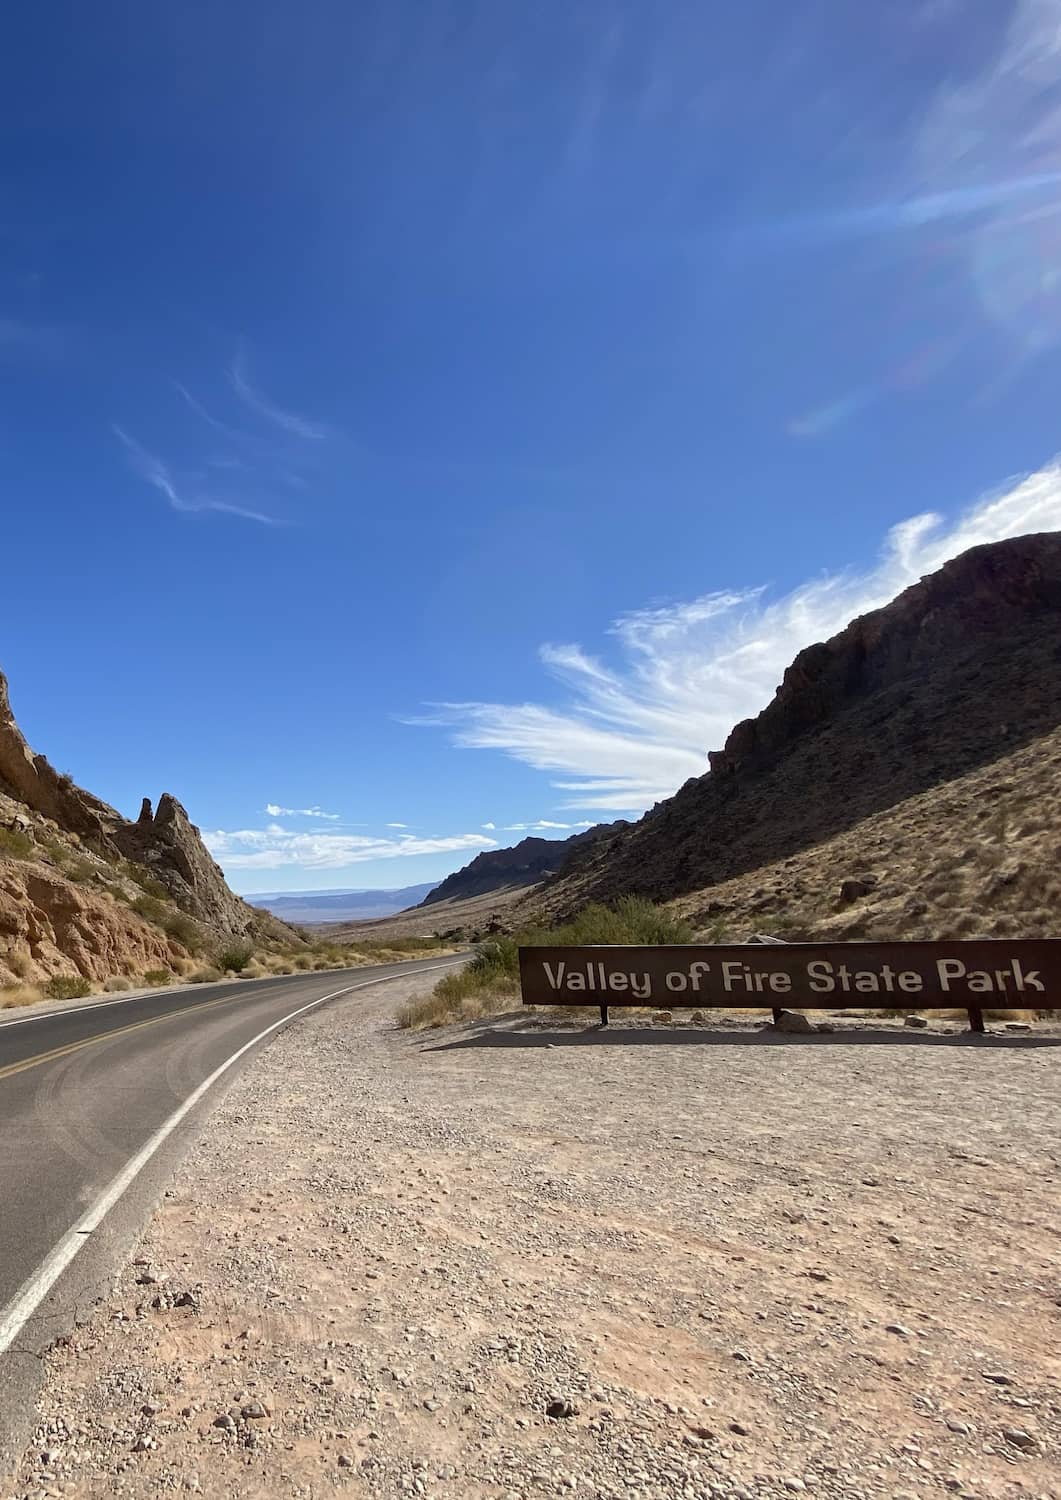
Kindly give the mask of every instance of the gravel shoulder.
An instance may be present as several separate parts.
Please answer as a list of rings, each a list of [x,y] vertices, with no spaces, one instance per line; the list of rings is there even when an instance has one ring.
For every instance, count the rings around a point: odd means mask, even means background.
[[[1061,1031],[969,1041],[939,1023],[916,1035],[889,1024],[841,1023],[833,1036],[772,1036],[755,1020],[582,1032],[516,1018],[430,1034],[397,1032],[392,1014],[429,982],[413,976],[311,1016],[275,1039],[232,1086],[175,1178],[113,1294],[48,1355],[37,1440],[0,1496],[279,1496],[596,1497],[746,1500],[802,1493],[833,1497],[1061,1497]]]

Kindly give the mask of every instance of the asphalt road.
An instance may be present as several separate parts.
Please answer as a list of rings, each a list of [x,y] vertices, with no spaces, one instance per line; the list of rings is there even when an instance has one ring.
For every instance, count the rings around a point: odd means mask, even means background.
[[[26,1018],[0,1013],[0,1413],[0,1459],[10,1453],[18,1425],[12,1415],[31,1406],[40,1350],[70,1329],[80,1309],[99,1295],[160,1190],[196,1118],[218,1098],[240,1064],[293,1013],[328,995],[331,1003],[356,1003],[358,988],[465,961],[460,957],[199,987],[112,1003],[77,1006]]]

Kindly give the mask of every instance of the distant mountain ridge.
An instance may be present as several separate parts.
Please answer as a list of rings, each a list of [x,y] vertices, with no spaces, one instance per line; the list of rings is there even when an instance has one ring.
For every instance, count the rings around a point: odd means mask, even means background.
[[[562,868],[573,851],[592,844],[628,826],[624,819],[614,823],[598,825],[564,839],[547,839],[531,836],[508,848],[484,851],[467,865],[438,884],[420,904],[425,907],[441,902],[465,899],[537,884]]]
[[[246,898],[253,907],[266,910],[285,921],[298,924],[328,923],[368,920],[389,916],[420,904],[434,888],[435,882],[427,882],[407,887],[394,889],[366,888],[295,892],[256,893]]]

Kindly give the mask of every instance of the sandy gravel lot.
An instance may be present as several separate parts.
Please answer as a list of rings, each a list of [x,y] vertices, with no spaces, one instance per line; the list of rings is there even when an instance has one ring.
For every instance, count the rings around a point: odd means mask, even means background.
[[[412,978],[311,1017],[275,1041],[236,1082],[182,1168],[111,1299],[50,1356],[37,1440],[0,1496],[224,1496],[649,1497],[916,1497],[1061,1497],[1061,1048],[1058,1031],[970,1042],[936,1025],[928,1033],[847,1025],[828,1038],[759,1034],[760,1021],[580,1034],[555,1027],[517,1034],[514,1022],[418,1036],[395,1031],[391,1013],[426,981]]]

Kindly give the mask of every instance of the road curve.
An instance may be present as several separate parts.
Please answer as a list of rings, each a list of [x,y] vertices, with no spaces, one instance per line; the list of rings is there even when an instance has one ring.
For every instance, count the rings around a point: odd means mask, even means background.
[[[207,985],[112,1003],[90,1004],[22,1018],[0,1012],[0,1409],[24,1408],[42,1348],[69,1329],[85,1302],[98,1295],[159,1190],[191,1125],[217,1098],[241,1062],[296,1014],[347,997],[355,1003],[358,989],[464,962],[460,956],[254,981]],[[0,1449],[9,1448],[12,1430],[0,1433]]]

